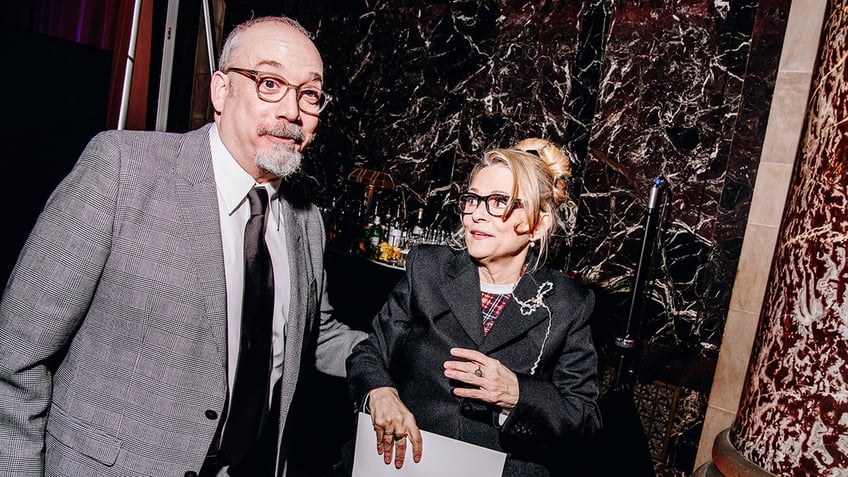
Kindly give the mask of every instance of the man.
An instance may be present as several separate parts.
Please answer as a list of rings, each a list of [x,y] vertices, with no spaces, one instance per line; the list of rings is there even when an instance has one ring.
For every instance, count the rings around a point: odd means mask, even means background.
[[[285,17],[262,17],[239,26],[229,35],[210,85],[215,122],[185,134],[120,131],[102,132],[92,139],[72,171],[52,193],[20,255],[0,305],[0,476],[150,476],[279,475],[285,470],[287,416],[301,367],[313,363],[324,373],[343,377],[345,357],[364,336],[333,320],[326,296],[323,263],[324,231],[318,208],[298,198],[285,179],[298,169],[302,151],[313,141],[321,112],[329,98],[323,91],[323,61],[302,26]],[[257,328],[258,313],[244,312],[257,289],[254,272],[246,271],[249,219],[256,186],[266,192],[264,243],[270,254],[273,288],[269,293],[267,345],[258,392],[248,391],[237,382],[240,353],[259,347],[240,345],[242,334]],[[255,411],[256,426],[240,435],[234,430],[251,419],[236,418],[245,410]]]

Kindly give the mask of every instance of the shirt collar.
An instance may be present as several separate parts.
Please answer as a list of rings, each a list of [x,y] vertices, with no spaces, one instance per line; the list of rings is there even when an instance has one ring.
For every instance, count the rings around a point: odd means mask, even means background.
[[[259,184],[241,167],[222,142],[217,129],[217,124],[214,124],[209,133],[213,167],[217,187],[223,202],[223,206],[229,216],[233,214],[242,203],[250,189]],[[281,180],[277,179],[264,184],[268,192],[270,201],[276,200]]]

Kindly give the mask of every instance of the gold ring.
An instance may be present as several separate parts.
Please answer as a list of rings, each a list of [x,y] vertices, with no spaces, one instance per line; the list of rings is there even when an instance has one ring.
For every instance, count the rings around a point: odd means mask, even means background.
[[[474,374],[478,377],[483,377],[483,373],[480,365],[478,365],[478,367],[474,372]]]

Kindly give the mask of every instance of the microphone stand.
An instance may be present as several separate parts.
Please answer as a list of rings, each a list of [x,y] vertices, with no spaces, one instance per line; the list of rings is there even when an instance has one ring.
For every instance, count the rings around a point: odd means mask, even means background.
[[[632,392],[634,388],[636,375],[636,364],[641,345],[641,327],[645,304],[644,293],[645,284],[650,280],[653,254],[660,221],[660,197],[667,187],[667,181],[660,176],[653,180],[649,195],[644,227],[644,232],[639,259],[632,289],[632,296],[624,334],[615,338],[615,345],[618,350],[618,361],[611,390]]]

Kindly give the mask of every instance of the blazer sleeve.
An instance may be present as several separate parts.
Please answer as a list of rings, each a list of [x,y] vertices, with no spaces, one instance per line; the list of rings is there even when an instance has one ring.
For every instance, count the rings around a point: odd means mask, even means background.
[[[372,329],[367,338],[356,346],[347,361],[348,386],[351,399],[362,406],[368,393],[373,389],[380,387],[396,387],[391,375],[391,359],[396,348],[401,344],[408,333],[410,320],[410,297],[412,290],[412,281],[410,277],[415,275],[415,260],[418,255],[418,248],[412,248],[406,259],[406,272],[389,295],[385,304],[372,321]]]
[[[117,144],[108,133],[100,133],[90,141],[72,170],[51,194],[22,250],[6,286],[0,306],[0,403],[0,441],[4,442],[5,451],[0,452],[0,475],[41,475],[43,471],[44,434],[52,391],[51,367],[68,345],[88,308],[110,250],[115,207],[118,192],[119,156]]]

